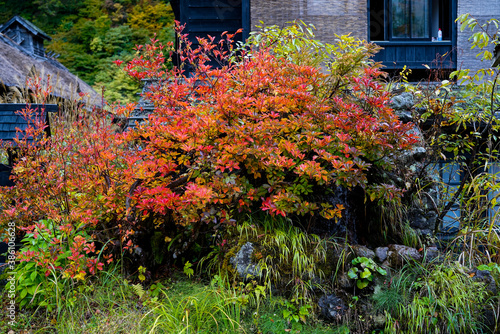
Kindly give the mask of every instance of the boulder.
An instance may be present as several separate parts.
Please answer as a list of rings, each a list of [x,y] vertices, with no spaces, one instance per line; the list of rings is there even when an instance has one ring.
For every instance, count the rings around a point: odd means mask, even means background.
[[[407,92],[402,92],[404,93],[395,96],[391,99],[390,103],[390,107],[396,111],[407,111],[412,109],[414,105],[414,101],[413,96],[411,93]]]
[[[351,247],[356,255],[356,257],[364,257],[372,259],[376,258],[375,257],[375,252],[368,248],[368,247],[361,245],[352,245]]]
[[[429,262],[432,261],[438,261],[443,257],[440,251],[434,246],[430,246],[432,247],[427,247],[425,250],[425,261]],[[441,261],[442,263],[442,258]]]
[[[387,247],[379,247],[375,249],[375,252],[377,260],[381,263],[385,261],[387,259],[388,253],[389,248]]]
[[[486,270],[483,270],[473,269],[470,274],[474,274],[472,278],[474,281],[483,282],[485,285],[486,290],[492,295],[496,295],[497,293],[497,289],[495,280],[490,271]]]
[[[393,244],[388,246],[387,259],[384,261],[383,266],[390,267],[394,268],[402,266],[406,262],[415,261],[420,262],[423,258],[422,254],[420,254],[418,250],[414,248],[403,245]]]
[[[337,282],[339,287],[345,290],[348,290],[353,288],[355,284],[356,281],[354,279],[348,278],[347,271],[345,272],[339,272],[336,278]]]
[[[230,259],[230,262],[236,270],[242,279],[247,280],[256,276],[260,276],[261,272],[261,267],[257,264],[253,263],[252,259],[252,255],[254,248],[253,244],[250,242],[245,243],[240,249],[235,255],[235,256]]]
[[[339,322],[345,314],[348,308],[341,298],[340,298],[334,294],[330,294],[332,295],[327,295],[323,296],[319,299],[318,304],[321,314],[325,319],[325,320],[335,322]]]

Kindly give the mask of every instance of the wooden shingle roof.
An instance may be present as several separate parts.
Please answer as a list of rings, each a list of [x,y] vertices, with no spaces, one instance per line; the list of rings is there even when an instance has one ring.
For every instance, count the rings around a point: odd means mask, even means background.
[[[24,131],[28,125],[28,121],[18,112],[28,107],[26,104],[0,104],[0,141],[5,142],[13,142],[18,135],[17,129]],[[33,110],[35,110],[37,115],[44,118],[47,126],[49,124],[48,112],[58,112],[58,105],[41,105],[33,104],[29,107]],[[22,138],[22,131],[19,135],[19,138]]]

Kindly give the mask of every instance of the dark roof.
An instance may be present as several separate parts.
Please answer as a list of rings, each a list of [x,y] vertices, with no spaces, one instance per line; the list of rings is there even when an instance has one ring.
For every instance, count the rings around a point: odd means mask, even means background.
[[[0,27],[0,33],[4,33],[8,28],[16,22],[20,24],[24,27],[34,35],[50,41],[51,39],[52,38],[45,33],[39,28],[29,21],[19,16],[14,16],[14,17],[10,19],[10,20]]]
[[[26,129],[28,125],[28,120],[18,113],[23,109],[27,108],[27,104],[0,104],[0,140],[4,142],[12,142],[18,135],[17,129],[22,131]],[[58,106],[52,104],[46,105],[33,104],[29,106],[32,110],[36,110],[36,115],[39,117],[44,117],[47,125],[49,125],[47,116],[49,112],[58,112]],[[19,138],[23,138],[21,133]]]

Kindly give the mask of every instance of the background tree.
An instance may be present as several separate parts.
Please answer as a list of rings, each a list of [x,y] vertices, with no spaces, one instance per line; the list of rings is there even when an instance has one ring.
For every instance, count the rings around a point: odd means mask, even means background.
[[[135,55],[134,45],[146,44],[156,33],[156,38],[165,43],[174,39],[173,21],[174,17],[169,1],[151,0],[94,0],[72,1],[50,0],[46,1],[38,0],[23,0],[15,2],[7,1],[0,1],[0,6],[3,10],[0,14],[0,22],[5,22],[15,15],[19,15],[31,21],[52,37],[52,41],[46,44],[47,51],[52,51],[60,55],[58,60],[72,72],[94,87],[96,91],[101,92],[101,87],[105,87],[104,98],[110,102],[118,101],[125,103],[138,100],[141,86],[140,81],[135,81],[117,72],[115,67],[110,66],[111,62],[119,58],[129,60]]]

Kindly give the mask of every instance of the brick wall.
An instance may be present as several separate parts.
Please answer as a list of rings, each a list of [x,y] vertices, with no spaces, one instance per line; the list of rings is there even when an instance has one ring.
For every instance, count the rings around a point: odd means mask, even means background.
[[[315,34],[321,41],[332,43],[335,38],[335,34],[341,35],[350,33],[355,37],[366,40],[368,28],[367,0],[251,0],[251,29],[255,31],[255,26],[259,25],[259,21],[263,21],[265,25],[274,25],[285,26],[287,22],[300,19],[306,23],[310,23],[314,24],[317,30]]]
[[[500,19],[500,0],[458,0],[457,7],[457,15],[469,13],[483,23],[492,18]],[[492,63],[483,63],[475,56],[478,52],[477,48],[472,50],[470,48],[470,43],[468,39],[471,35],[470,28],[461,32],[458,24],[457,31],[457,68],[476,70],[482,68],[489,67]],[[475,31],[478,31],[477,26]]]
[[[367,0],[251,0],[251,29],[255,31],[255,26],[259,25],[259,21],[263,21],[267,25],[275,25],[284,26],[288,22],[299,19],[307,23],[313,23],[317,29],[315,33],[318,38],[325,42],[333,42],[336,34],[346,34],[350,33],[354,36],[363,39],[367,39],[368,25]],[[457,0],[457,15],[469,13],[483,22],[491,18],[500,19],[500,0]],[[471,50],[468,39],[471,35],[470,31],[461,32],[457,29],[457,68],[468,68],[474,70],[491,65],[484,64],[476,58],[477,50]]]

